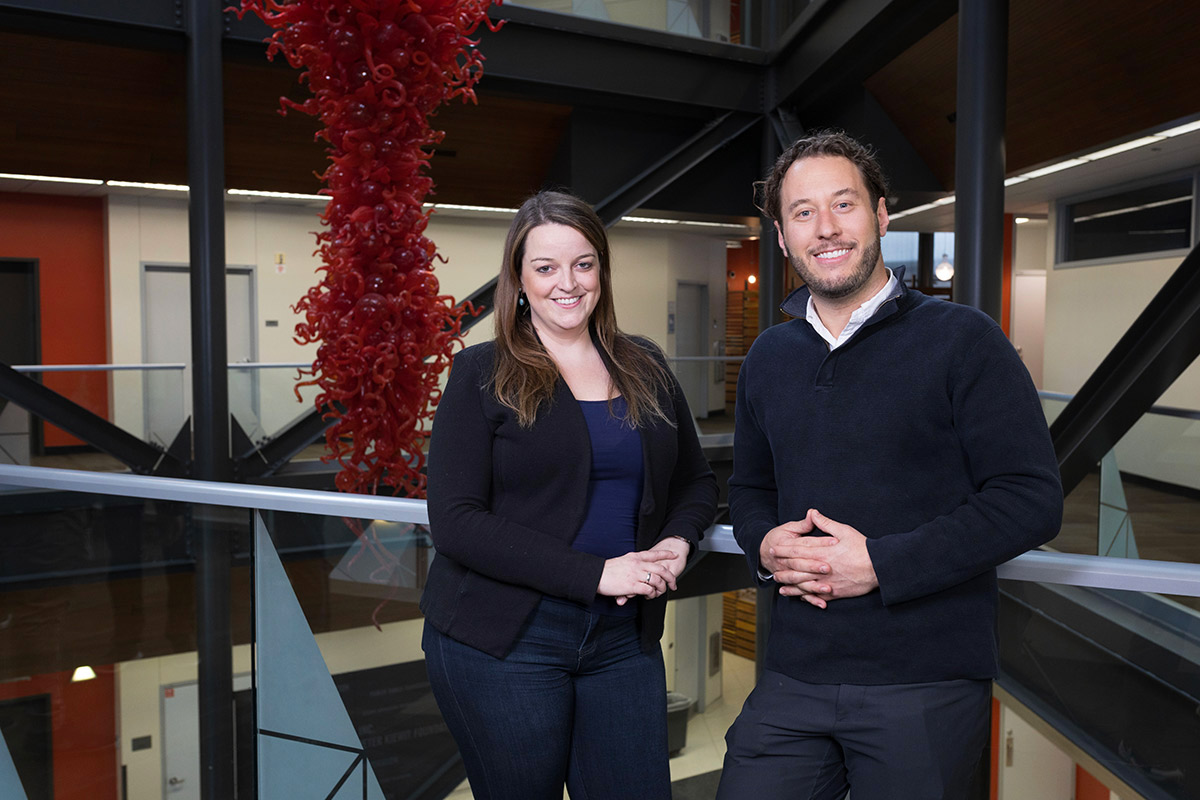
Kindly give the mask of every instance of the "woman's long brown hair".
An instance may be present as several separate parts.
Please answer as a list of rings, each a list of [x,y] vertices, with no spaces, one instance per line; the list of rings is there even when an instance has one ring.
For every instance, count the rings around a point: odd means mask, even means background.
[[[528,305],[518,306],[521,270],[527,236],[532,229],[544,224],[563,224],[579,232],[597,252],[600,289],[597,303],[589,320],[589,330],[609,373],[611,385],[626,401],[625,423],[637,428],[655,419],[668,420],[656,397],[659,390],[668,388],[671,382],[664,363],[651,350],[620,331],[616,321],[611,284],[610,253],[605,227],[588,203],[568,193],[544,190],[524,201],[508,232],[495,297],[495,352],[492,389],[498,401],[516,412],[520,426],[531,427],[541,406],[552,402],[560,371],[534,331]]]

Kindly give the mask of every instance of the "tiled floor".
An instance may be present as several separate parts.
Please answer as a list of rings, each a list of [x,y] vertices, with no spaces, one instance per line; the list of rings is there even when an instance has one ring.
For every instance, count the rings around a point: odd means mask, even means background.
[[[670,760],[671,778],[675,781],[720,769],[725,753],[724,734],[738,714],[755,681],[755,667],[753,661],[725,652],[723,656],[723,674],[722,697],[708,706],[704,713],[692,715],[689,721],[686,744],[681,753]],[[446,800],[471,800],[473,795],[466,781],[448,795]],[[563,797],[568,798],[565,789]]]

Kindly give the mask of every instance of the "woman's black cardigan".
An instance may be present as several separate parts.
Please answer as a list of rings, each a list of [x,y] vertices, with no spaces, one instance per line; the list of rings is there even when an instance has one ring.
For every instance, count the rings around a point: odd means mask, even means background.
[[[437,410],[428,457],[428,507],[435,552],[420,605],[428,624],[455,639],[502,659],[508,653],[543,594],[590,605],[596,595],[605,559],[570,547],[585,517],[591,464],[590,437],[580,406],[560,377],[553,402],[543,406],[531,428],[521,428],[514,412],[497,401],[489,388],[494,347],[490,341],[459,352]],[[644,468],[644,482],[636,535],[636,549],[645,550],[667,537],[680,536],[695,546],[714,518],[717,483],[701,451],[683,392],[673,377],[668,391],[660,391],[659,402],[672,424],[657,419],[640,429]],[[638,621],[643,650],[651,652],[662,635],[666,598],[640,602]]]

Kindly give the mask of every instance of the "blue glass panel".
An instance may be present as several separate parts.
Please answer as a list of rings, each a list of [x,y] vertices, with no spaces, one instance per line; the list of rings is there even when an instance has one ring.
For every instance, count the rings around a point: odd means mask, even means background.
[[[261,518],[256,516],[255,606],[257,701],[259,733],[259,797],[264,798],[291,798],[310,795],[314,786],[322,787],[319,796],[328,796],[362,752],[362,746]],[[383,794],[372,771],[367,769],[367,797],[383,800]],[[342,789],[354,784],[357,788],[356,798],[363,797],[361,772],[358,779],[348,778]],[[283,739],[265,734],[269,732],[304,740]]]
[[[1132,522],[1114,451],[1109,451],[1101,461],[1101,474],[1099,508],[1098,547],[1098,555],[1105,556],[1138,558],[1138,552],[1132,526]]]
[[[9,798],[13,800],[28,800],[22,785],[2,733],[0,733],[0,797]]]
[[[359,749],[361,745],[264,525],[259,518],[256,523],[255,611],[258,707],[259,729]]]
[[[324,798],[328,796],[351,768],[359,754],[260,734],[258,738],[259,796],[262,800],[292,800],[305,797]],[[335,797],[354,797],[358,800],[362,798],[362,781],[360,769],[355,769],[343,785],[342,790],[352,785],[357,791],[348,795],[339,792]]]

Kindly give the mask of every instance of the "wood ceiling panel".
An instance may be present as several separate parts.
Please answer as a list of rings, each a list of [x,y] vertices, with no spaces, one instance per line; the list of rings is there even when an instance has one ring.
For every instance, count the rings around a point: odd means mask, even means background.
[[[115,179],[180,182],[175,164],[185,158],[182,54],[49,39],[36,36],[0,32],[0,107],[5,109],[6,126],[0,129],[0,167],[1,171]]]
[[[1190,0],[1147,0],[1135,10],[1114,0],[1010,0],[1010,15],[1006,142],[1009,173],[1052,160],[1200,111],[1200,58],[1195,57],[1195,36],[1200,27],[1200,4]],[[933,31],[864,83],[948,190],[954,186],[954,124],[949,120],[956,108],[957,22],[956,16]]]
[[[72,41],[0,31],[0,108],[6,109],[0,124],[0,172],[186,184],[186,81],[184,53]],[[431,166],[440,202],[511,205],[542,184],[572,109],[566,106],[488,94],[485,76],[478,107],[456,101],[439,112],[433,124],[447,133]],[[226,181],[228,187],[313,193],[321,186],[314,175],[326,165],[325,143],[313,141],[318,121],[299,113],[278,114],[280,95],[302,100],[306,91],[291,68],[240,54],[227,58],[224,68]]]

